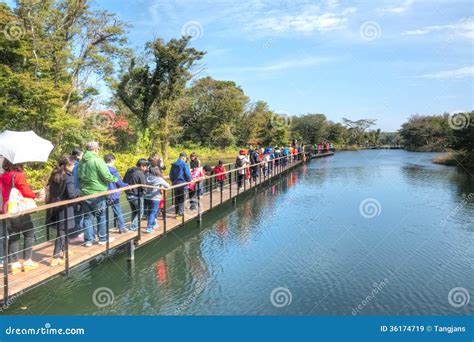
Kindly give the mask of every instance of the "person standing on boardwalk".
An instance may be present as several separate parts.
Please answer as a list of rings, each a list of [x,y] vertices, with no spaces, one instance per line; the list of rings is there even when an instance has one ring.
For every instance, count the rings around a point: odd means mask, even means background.
[[[149,168],[148,172],[151,172],[151,168],[157,166],[160,168],[161,173],[166,170],[166,166],[165,164],[158,153],[159,152],[153,152],[148,159],[149,164]],[[144,217],[148,216],[151,204],[149,200],[145,197],[144,204],[145,207],[144,212]]]
[[[145,198],[149,201],[150,205],[148,216],[148,220],[146,232],[149,233],[153,233],[158,228],[158,224],[157,219],[159,213],[161,197],[161,188],[169,188],[169,184],[163,179],[160,167],[158,166],[152,166],[149,171],[146,175],[146,184],[155,187],[153,188],[147,188],[145,192]]]
[[[171,181],[173,185],[177,185],[189,182],[191,181],[191,173],[189,167],[186,162],[187,156],[185,152],[181,152],[177,161],[172,164],[169,176]],[[175,207],[176,219],[181,219],[184,214],[184,210],[185,192],[186,186],[185,185],[174,188],[175,198]]]
[[[83,225],[83,212],[81,203],[77,203],[74,207],[74,214],[75,224],[74,228],[70,232],[70,242],[84,242]],[[80,192],[80,189],[78,173],[78,166],[77,168],[79,162],[82,158],[83,154],[82,150],[78,148],[74,148],[71,153],[71,157],[74,161],[74,165],[72,173],[73,176],[75,189]]]
[[[144,213],[144,196],[143,198],[144,190],[141,186],[130,190],[126,190],[126,196],[130,206],[131,210],[131,220],[130,231],[137,231],[140,227],[140,223]],[[142,158],[137,161],[136,166],[131,168],[126,171],[124,178],[124,182],[129,185],[146,184],[146,180],[145,175],[149,167],[149,163],[146,159]]]
[[[109,183],[118,181],[118,179],[111,174],[105,162],[98,156],[99,148],[98,142],[93,141],[88,143],[86,147],[87,151],[84,154],[78,165],[78,173],[81,197],[107,191]],[[94,216],[97,221],[98,244],[107,244],[106,219],[106,196],[100,196],[82,201],[84,218],[84,239],[86,247],[91,247],[95,241],[94,222]],[[109,238],[109,242],[113,242],[114,238]]]
[[[225,174],[226,170],[224,164],[225,163],[221,160],[219,160],[218,163],[218,165],[214,167],[213,172],[216,176],[216,180],[218,185],[219,183],[220,191],[223,191],[225,179]]]
[[[243,183],[245,179],[247,165],[249,164],[249,161],[246,155],[246,151],[242,149],[242,150],[239,151],[239,154],[236,159],[235,168],[238,169],[237,174],[237,179],[238,187],[239,189],[243,187]]]
[[[72,172],[74,168],[74,159],[71,157],[64,157],[60,159],[58,164],[53,171],[49,179],[48,185],[49,187],[49,199],[47,203],[53,203],[73,199],[79,197],[80,193],[79,189],[75,188],[75,180]],[[64,211],[64,207],[56,207],[51,210],[51,215],[48,220],[52,223],[55,223],[57,231],[57,236],[55,240],[55,245],[53,255],[50,266],[57,266],[63,264],[64,252],[66,235],[74,229],[75,223],[74,210],[75,204],[69,204]],[[67,221],[65,216],[67,212]]]
[[[11,263],[10,270],[12,274],[22,271],[28,271],[37,268],[38,264],[32,261],[32,248],[34,240],[34,228],[30,214],[26,214],[10,218],[10,223],[8,227],[9,242],[8,245],[8,251],[10,255],[9,262]],[[11,189],[16,188],[24,198],[36,199],[36,196],[28,184],[24,173],[22,164],[13,164],[5,158],[2,166],[5,172],[0,175],[0,183],[2,191],[3,205],[2,212],[7,214],[8,202],[10,197]],[[20,251],[20,243],[21,235],[24,235],[24,248]],[[23,264],[20,260],[21,252],[23,252]]]
[[[258,151],[257,149],[255,150],[250,150],[249,152],[249,156],[251,168],[251,176],[253,180],[254,184],[256,182],[258,175],[259,177],[259,172],[260,164],[259,166],[260,160],[260,156]]]
[[[128,232],[125,226],[125,221],[122,212],[120,202],[120,193],[116,192],[108,196],[107,200],[109,205],[111,206],[114,214],[114,219],[117,224],[118,232],[121,234]],[[108,183],[108,190],[114,190],[120,188],[126,187],[128,184],[123,181],[120,176],[117,169],[114,167],[115,163],[115,156],[112,154],[108,154],[104,156],[104,161],[105,161],[110,172],[113,176],[117,178],[118,182]]]

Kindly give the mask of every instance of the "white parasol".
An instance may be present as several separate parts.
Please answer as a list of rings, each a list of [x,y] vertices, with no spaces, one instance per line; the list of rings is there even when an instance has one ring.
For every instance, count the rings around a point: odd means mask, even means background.
[[[0,133],[0,155],[4,157],[13,164],[28,162],[43,162],[47,161],[49,155],[54,146],[53,146],[51,142],[38,136],[34,131],[18,132],[5,130],[7,131]]]

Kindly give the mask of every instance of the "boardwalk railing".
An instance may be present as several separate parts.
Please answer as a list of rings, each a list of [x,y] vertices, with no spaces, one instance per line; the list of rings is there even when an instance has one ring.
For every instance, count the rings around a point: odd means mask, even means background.
[[[235,202],[239,195],[269,181],[306,160],[307,153],[300,153],[241,167],[234,167],[221,174],[211,174],[191,182],[174,185],[161,190],[163,200],[153,233],[146,232],[147,223],[143,216],[149,214],[144,197],[146,190],[158,188],[147,185],[134,185],[64,201],[42,205],[36,208],[26,210],[16,215],[8,214],[0,214],[0,245],[2,249],[3,271],[0,276],[3,287],[3,303],[9,303],[9,299],[39,285],[60,274],[69,275],[70,269],[100,256],[106,255],[120,247],[126,247],[129,261],[134,259],[134,249],[194,219],[200,222],[204,213],[223,203],[231,200]],[[135,223],[138,229],[120,233],[116,227],[121,218],[107,200],[112,194],[119,194],[121,209],[130,208],[122,212],[123,220],[129,228]],[[92,220],[93,232],[102,233],[102,241],[88,246],[77,238],[78,233],[87,233],[83,223],[85,216],[87,220]],[[24,258],[28,259],[31,255],[39,267],[15,271],[11,267],[13,262]],[[182,215],[176,216],[177,208],[181,203],[185,204]],[[196,188],[186,197],[190,184]],[[56,256],[55,265],[51,266],[54,252]],[[74,229],[81,222],[83,230]],[[130,196],[130,192],[136,192],[137,196]],[[105,226],[105,232],[97,229]]]

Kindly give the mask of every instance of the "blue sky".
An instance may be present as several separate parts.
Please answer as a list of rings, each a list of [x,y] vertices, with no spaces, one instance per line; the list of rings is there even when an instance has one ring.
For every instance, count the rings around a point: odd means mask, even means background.
[[[418,0],[354,1],[333,0],[319,1],[292,0],[276,1],[219,0],[215,1],[189,0],[96,0],[93,6],[114,12],[133,26],[129,30],[130,45],[141,48],[145,42],[159,36],[167,40],[186,32],[194,37],[191,45],[208,53],[200,65],[199,77],[209,75],[215,78],[236,81],[253,101],[265,99],[273,110],[289,114],[324,113],[332,121],[340,121],[343,116],[354,119],[371,117],[377,119],[378,127],[393,132],[412,114],[431,114],[469,110],[473,110],[474,1],[424,1]]]

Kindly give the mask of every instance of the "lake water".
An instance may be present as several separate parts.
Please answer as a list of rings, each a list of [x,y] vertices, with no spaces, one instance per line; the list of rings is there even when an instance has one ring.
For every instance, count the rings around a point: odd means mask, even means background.
[[[193,315],[464,315],[473,313],[474,282],[473,264],[474,208],[474,179],[471,171],[432,164],[433,153],[413,153],[400,150],[369,150],[354,152],[338,152],[335,156],[316,160],[298,169],[257,193],[238,198],[237,205],[228,204],[217,211],[205,214],[201,227],[193,222],[136,251],[134,266],[128,266],[124,252],[73,272],[69,279],[58,278],[17,298],[3,314],[158,315],[180,314]]]

